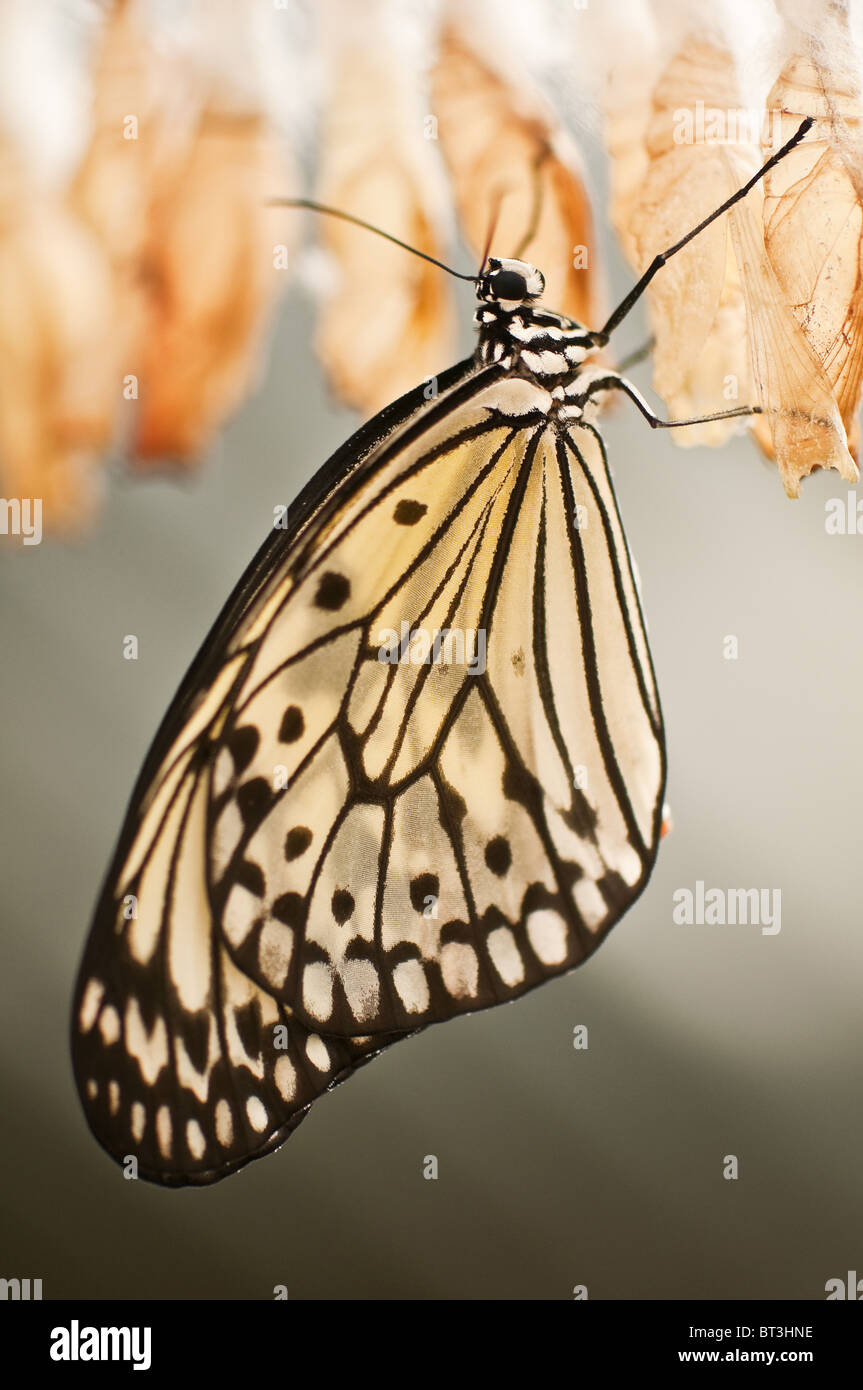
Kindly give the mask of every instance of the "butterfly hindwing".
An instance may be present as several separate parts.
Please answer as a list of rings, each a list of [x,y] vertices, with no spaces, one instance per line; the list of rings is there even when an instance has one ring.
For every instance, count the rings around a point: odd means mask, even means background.
[[[240,581],[195,660],[165,718],[136,785],[79,970],[71,1021],[72,1056],[77,1085],[89,1124],[106,1150],[119,1162],[136,1161],[138,1175],[169,1185],[211,1182],[277,1147],[302,1120],[310,1102],[396,1038],[324,1038],[235,966],[219,929],[222,906],[213,892],[209,850],[221,754],[232,757],[224,736],[226,719],[251,660],[255,640],[250,622],[271,587],[284,583],[291,556],[305,529],[331,497],[333,487],[424,403],[420,389],[385,410],[343,447],[312,481],[291,510],[291,530],[273,532]],[[448,385],[463,377],[473,364],[461,363],[442,379]],[[241,766],[242,741],[232,749]]]
[[[221,941],[208,891],[206,861],[210,768],[206,733],[171,761],[153,802],[143,815],[127,873],[105,892],[82,966],[73,1019],[73,1047],[78,1084],[89,1121],[105,1147],[120,1161],[135,1158],[137,1175],[173,1184],[209,1182],[278,1146],[297,1125],[318,1095],[388,1044],[389,1039],[339,1039],[311,1033],[288,1009],[238,969]]]

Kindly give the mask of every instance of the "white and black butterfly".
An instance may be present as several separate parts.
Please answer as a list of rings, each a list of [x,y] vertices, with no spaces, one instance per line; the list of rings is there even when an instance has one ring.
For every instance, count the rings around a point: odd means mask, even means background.
[[[490,259],[477,278],[478,351],[442,376],[432,401],[422,387],[384,410],[341,448],[290,509],[288,530],[274,529],[224,608],[175,698],[138,780],[82,961],[71,1024],[75,1074],[89,1124],[114,1159],[135,1155],[140,1176],[169,1185],[213,1182],[281,1144],[318,1096],[388,1045],[429,1024],[511,999],[582,962],[643,890],[656,855],[662,816],[665,758],[661,712],[633,573],[595,414],[603,392],[622,388],[654,425],[662,423],[620,374],[590,361],[663,263],[701,228],[656,260],[599,333],[538,307],[542,274],[523,261]]]

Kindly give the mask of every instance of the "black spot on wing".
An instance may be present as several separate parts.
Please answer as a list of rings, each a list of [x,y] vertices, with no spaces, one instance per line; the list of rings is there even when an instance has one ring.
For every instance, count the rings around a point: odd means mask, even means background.
[[[259,898],[263,898],[266,891],[266,886],[264,876],[260,866],[253,862],[245,860],[240,862],[235,871],[237,883]]]
[[[315,606],[328,611],[337,611],[344,605],[350,594],[350,583],[347,577],[334,571],[329,571],[321,576],[314,600]]]
[[[301,856],[309,846],[313,837],[311,829],[304,826],[298,826],[293,828],[287,833],[284,851],[285,859],[289,862]]]
[[[562,818],[567,826],[581,837],[596,842],[597,836],[597,814],[584,794],[580,789],[574,788],[572,798],[572,806],[562,812]]]
[[[421,954],[416,944],[409,941],[399,941],[386,952],[387,967],[391,972],[398,965],[408,961],[421,960]]]
[[[260,1052],[261,1031],[259,1013],[256,1001],[253,1000],[234,1011],[234,1018],[241,1041],[245,1050],[250,1057],[257,1057]]]
[[[462,944],[473,945],[475,940],[474,929],[466,922],[459,919],[453,919],[441,925],[440,934],[440,940],[441,946],[454,942]]]
[[[485,860],[488,867],[496,876],[501,877],[507,873],[512,864],[512,855],[508,840],[502,836],[497,836],[487,843],[485,851]]]
[[[301,709],[295,705],[289,705],[284,713],[279,730],[279,741],[286,743],[294,742],[302,736],[305,728],[305,722]]]
[[[597,881],[597,885],[605,901],[613,912],[618,913],[625,911],[632,898],[632,890],[621,876],[612,870],[607,870]]]
[[[305,901],[302,895],[296,892],[286,892],[278,897],[272,905],[272,914],[276,919],[286,925],[298,930],[304,927],[307,915]]]
[[[256,827],[263,819],[271,807],[274,797],[274,793],[268,781],[263,776],[252,779],[241,786],[237,794],[237,803],[245,827]]]
[[[534,782],[526,771],[513,762],[508,762],[502,778],[502,790],[505,797],[530,807],[534,804],[536,797],[536,788]]]
[[[398,503],[393,514],[393,519],[397,524],[405,526],[412,526],[421,520],[427,511],[427,506],[415,500],[403,498]]]
[[[416,911],[422,913],[424,910],[426,898],[431,897],[437,899],[439,895],[439,877],[435,874],[429,872],[418,875],[412,880],[410,886],[410,896],[412,905]]]
[[[336,889],[332,895],[331,906],[334,918],[339,925],[346,923],[354,912],[355,902],[350,892],[344,889]]]
[[[210,1029],[210,1015],[207,1009],[194,1012],[183,1011],[180,1016],[180,1025],[179,1030],[188,1055],[193,1065],[199,1073],[203,1073],[207,1060]]]
[[[157,993],[150,988],[144,987],[134,991],[143,1024],[148,1033],[152,1033],[154,1027],[162,1012],[162,1003]]]
[[[256,753],[260,740],[259,731],[254,727],[249,725],[235,730],[230,737],[228,745],[236,768],[238,772],[244,771]]]

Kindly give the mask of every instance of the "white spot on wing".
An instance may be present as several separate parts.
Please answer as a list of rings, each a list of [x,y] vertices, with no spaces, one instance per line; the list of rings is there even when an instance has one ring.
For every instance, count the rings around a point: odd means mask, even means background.
[[[186,1140],[189,1151],[194,1159],[199,1160],[203,1157],[206,1147],[206,1143],[204,1135],[196,1119],[190,1119],[186,1126]]]
[[[103,1011],[99,1020],[99,1030],[106,1046],[110,1046],[117,1041],[120,1035],[120,1018],[115,1008],[109,1005]]]
[[[224,909],[222,921],[226,936],[235,949],[243,944],[255,922],[261,914],[262,905],[260,899],[241,884],[233,884]]]
[[[215,1129],[218,1142],[224,1148],[230,1147],[233,1141],[233,1120],[230,1105],[225,1099],[220,1099],[216,1105],[215,1114]]]
[[[215,1018],[211,1016],[209,1022],[209,1032],[207,1054],[203,1072],[199,1072],[189,1056],[183,1039],[179,1037],[174,1038],[174,1056],[178,1079],[181,1085],[191,1090],[202,1103],[206,1101],[209,1093],[209,1081],[211,1068],[218,1054],[218,1046],[217,1027]]]
[[[210,905],[206,881],[205,848],[207,840],[207,788],[205,779],[200,779],[196,786],[185,827],[184,847],[190,846],[192,851],[179,854],[173,873],[169,925],[166,936],[170,977],[184,1009],[192,1013],[207,1008],[209,1001],[211,980]]]
[[[159,1150],[164,1159],[170,1159],[172,1151],[173,1133],[171,1115],[168,1107],[164,1105],[158,1109],[156,1116],[156,1133]]]
[[[263,1026],[268,1021],[265,1015],[269,1003],[273,1017],[279,1016],[274,1002],[254,986],[250,980],[238,971],[225,953],[222,961],[223,989],[226,1002],[224,1013],[225,1039],[230,1063],[235,1066],[245,1066],[261,1081],[264,1076],[264,1061],[259,1051],[249,1054],[236,1024],[236,1013],[256,999]]]
[[[355,1019],[360,1022],[377,1015],[379,1002],[379,984],[377,970],[372,962],[363,960],[345,960],[338,967],[339,975],[350,1007]]]
[[[321,1072],[327,1072],[330,1068],[330,1058],[326,1045],[318,1035],[313,1034],[308,1037],[306,1044],[306,1054],[310,1062]]]
[[[293,1100],[296,1089],[296,1070],[287,1056],[281,1056],[277,1061],[274,1068],[274,1079],[277,1089],[284,1100],[289,1101]]]
[[[215,825],[211,846],[211,859],[217,873],[223,873],[244,833],[244,826],[241,814],[235,799],[228,799]]]
[[[213,774],[213,790],[216,797],[222,794],[230,784],[234,774],[234,762],[227,747],[223,747],[220,751],[215,764]]]
[[[290,964],[294,937],[293,930],[286,925],[271,919],[262,928],[259,939],[258,954],[260,968],[268,983],[275,989],[281,989],[284,984]]]
[[[582,879],[576,883],[573,892],[574,901],[586,925],[592,929],[608,916],[608,908],[596,884],[591,879]]]
[[[101,981],[93,978],[88,981],[81,1004],[79,1014],[79,1022],[81,1031],[85,1033],[89,1031],[95,1021],[104,993],[104,986]]]
[[[527,917],[527,932],[532,947],[541,962],[548,965],[561,964],[567,955],[567,931],[566,924],[558,913],[550,909],[537,909]]]
[[[148,1086],[153,1084],[163,1067],[167,1066],[169,1061],[168,1040],[167,1030],[163,1018],[156,1018],[152,1032],[148,1034],[142,1018],[137,1000],[132,997],[127,1004],[124,1024],[126,1052],[137,1062],[144,1081]]]
[[[257,1096],[250,1096],[246,1102],[246,1112],[250,1125],[258,1132],[262,1132],[266,1129],[268,1122],[268,1116],[266,1108]]]
[[[488,939],[488,948],[491,959],[499,976],[507,986],[513,987],[524,980],[524,964],[512,931],[507,927],[499,927],[491,932]]]
[[[634,886],[638,881],[642,873],[642,864],[638,854],[631,844],[623,843],[617,853],[609,858],[610,866],[615,869],[629,886]]]
[[[393,973],[393,981],[398,994],[406,1010],[410,1013],[422,1013],[429,1007],[430,998],[427,980],[422,963],[417,960],[404,960],[396,966]]]
[[[333,1006],[333,982],[331,969],[324,962],[315,962],[307,965],[303,973],[303,1004],[307,1011],[317,1020],[324,1021],[331,1017]]]
[[[478,974],[478,963],[475,951],[467,944],[451,942],[443,947],[440,957],[441,971],[445,987],[451,996],[458,998],[475,995],[477,990]]]

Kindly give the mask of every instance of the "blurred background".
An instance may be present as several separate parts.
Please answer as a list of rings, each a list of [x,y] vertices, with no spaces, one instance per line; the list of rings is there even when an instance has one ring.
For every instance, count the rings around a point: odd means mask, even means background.
[[[366,45],[400,74],[397,101],[414,101],[401,143],[349,115],[363,62],[342,70],[346,15],[335,6],[182,7],[183,24],[154,5],[67,5],[3,6],[5,66],[30,74],[6,95],[0,311],[0,479],[4,498],[43,498],[43,541],[0,535],[2,882],[0,1276],[42,1278],[44,1298],[270,1298],[279,1284],[294,1298],[569,1298],[579,1284],[595,1299],[822,1298],[826,1281],[861,1267],[861,1014],[863,862],[857,846],[863,763],[858,714],[863,657],[855,602],[863,584],[863,534],[836,534],[836,507],[856,515],[853,463],[838,453],[788,500],[812,459],[780,440],[778,471],[746,433],[683,449],[622,403],[607,413],[605,432],[629,543],[638,565],[667,728],[673,824],[646,892],[585,967],[508,1007],[452,1021],[392,1049],[316,1105],[283,1150],[213,1188],[175,1192],[127,1181],[90,1136],[74,1090],[67,1041],[71,989],[96,897],[146,747],[204,633],[281,507],[372,409],[471,350],[471,287],[437,292],[408,256],[261,205],[263,195],[313,192],[470,268],[500,179],[479,148],[461,172],[442,156],[448,84],[487,104],[452,117],[464,147],[497,101],[512,118],[498,251],[506,255],[539,187],[548,267],[559,254],[559,294],[602,316],[634,279],[607,218],[614,176],[599,95],[570,53],[608,43],[603,22],[588,9],[531,5],[525,48],[522,6],[493,6],[500,56],[461,82],[471,44],[449,36],[449,77],[429,66],[440,6],[370,5]],[[781,932],[768,937],[756,926],[674,925],[673,893],[696,886],[781,890]],[[149,98],[181,145],[163,156],[137,132],[166,183],[122,165],[124,118],[142,113],[128,95],[143,71],[186,108],[184,123]],[[701,9],[615,4],[619,32],[654,34],[660,76],[707,14]],[[657,306],[622,329],[619,356],[664,330]],[[728,361],[710,359],[709,372],[668,395],[668,407],[726,380]],[[855,417],[845,395],[831,424],[843,450]],[[32,116],[50,75],[53,102],[37,139]],[[567,278],[574,246],[587,247],[586,274]],[[195,49],[209,77],[177,76]],[[461,6],[482,36],[489,8]],[[765,84],[784,61],[765,45]],[[709,312],[733,300],[730,271]],[[439,1158],[438,1181],[422,1178],[429,1154]],[[573,1049],[575,1026],[588,1027],[589,1048]],[[737,1181],[722,1178],[727,1154],[739,1161]],[[140,642],[136,662],[122,656],[128,634]],[[648,363],[632,376],[648,392]]]

